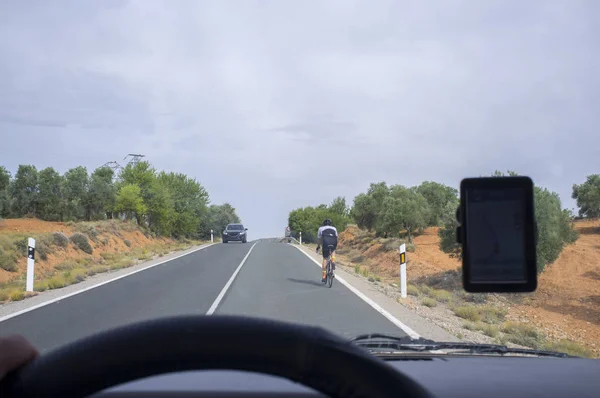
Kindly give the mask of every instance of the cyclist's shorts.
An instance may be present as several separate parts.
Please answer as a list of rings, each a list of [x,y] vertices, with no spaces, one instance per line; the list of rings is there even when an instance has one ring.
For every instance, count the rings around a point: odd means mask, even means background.
[[[334,252],[337,247],[337,241],[335,242],[323,242],[322,252],[323,256],[323,258],[327,258],[331,255],[330,248],[327,246],[329,245],[333,245]]]

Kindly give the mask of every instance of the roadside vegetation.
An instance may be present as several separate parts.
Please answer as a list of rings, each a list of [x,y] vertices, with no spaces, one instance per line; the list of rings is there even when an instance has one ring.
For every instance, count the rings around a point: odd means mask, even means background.
[[[0,228],[0,303],[8,301],[19,301],[43,291],[60,288],[79,282],[97,274],[126,268],[157,257],[161,257],[174,251],[186,249],[202,242],[182,237],[176,239],[169,237],[156,237],[147,229],[142,228],[132,221],[113,220],[73,223],[55,223],[23,219],[4,219]],[[36,241],[36,265],[34,285],[34,292],[25,292],[27,237],[33,237]],[[41,224],[45,229],[56,228],[62,230],[53,232],[12,232],[13,227],[25,224],[28,230],[35,230]]]
[[[96,221],[114,219],[131,220],[155,236],[182,237],[190,239],[209,239],[211,229],[220,232],[228,223],[241,222],[234,209],[229,203],[220,205],[210,204],[209,194],[198,181],[181,173],[158,171],[148,162],[144,161],[135,164],[129,164],[117,174],[110,167],[99,167],[90,174],[83,165],[70,169],[62,175],[50,166],[39,171],[34,165],[20,165],[14,176],[4,167],[0,165],[0,218],[36,218],[47,221],[63,222]]]
[[[406,302],[398,298],[398,247],[405,243],[407,252],[417,254],[408,256],[410,273],[407,291],[411,302],[430,311],[437,311],[445,317],[452,317],[462,330],[454,333],[462,339],[475,333],[493,342],[556,351],[581,356],[600,356],[600,351],[594,341],[556,337],[564,333],[549,332],[522,315],[512,315],[513,308],[535,309],[540,307],[526,307],[532,302],[534,294],[468,294],[462,288],[462,278],[459,259],[461,255],[455,234],[456,225],[455,212],[458,205],[457,189],[434,182],[426,182],[411,188],[379,182],[370,184],[367,191],[356,196],[351,207],[345,206],[345,198],[337,198],[335,203],[344,203],[343,212],[333,213],[333,204],[293,210],[290,214],[289,225],[294,230],[302,230],[304,239],[308,231],[316,231],[323,218],[328,217],[334,220],[335,215],[344,217],[341,223],[334,222],[341,234],[337,252],[340,265],[346,270],[379,286],[381,290],[397,298],[399,302]],[[538,273],[542,276],[558,258],[562,252],[579,239],[579,233],[600,234],[600,227],[576,229],[573,224],[578,220],[600,218],[600,175],[591,175],[580,185],[574,184],[572,197],[577,200],[579,211],[578,217],[563,208],[558,194],[540,186],[534,188],[535,214],[539,230],[537,250]],[[598,312],[598,307],[593,308],[593,293],[586,302],[592,307],[582,308],[579,315],[591,328],[595,322],[587,316]],[[440,254],[430,255],[438,249],[454,261],[440,268]],[[571,277],[597,278],[598,271],[587,271],[585,275]],[[497,170],[492,176],[503,176]],[[556,306],[555,313],[560,311],[561,306]],[[419,248],[420,242],[427,246]]]
[[[241,221],[235,210],[229,203],[211,205],[208,192],[198,181],[184,174],[156,170],[149,162],[129,163],[117,173],[110,167],[99,167],[90,174],[84,166],[75,167],[61,174],[50,166],[39,171],[34,165],[20,165],[14,174],[0,165],[0,303],[9,300],[22,300],[31,294],[24,293],[27,245],[27,237],[36,238],[36,292],[64,287],[99,273],[129,267],[141,261],[163,256],[172,251],[182,249],[209,238],[212,229],[217,237],[227,224]]]

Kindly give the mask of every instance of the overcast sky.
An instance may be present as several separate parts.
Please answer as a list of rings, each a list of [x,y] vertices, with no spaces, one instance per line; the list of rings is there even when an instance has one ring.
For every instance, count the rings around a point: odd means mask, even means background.
[[[290,209],[329,202],[336,196],[345,196],[349,202],[375,180],[411,186],[430,179],[457,187],[461,178],[510,169],[531,176],[536,183],[559,193],[565,207],[572,208],[571,184],[583,182],[587,174],[600,173],[600,2],[571,0],[509,1],[278,1],[41,1],[0,2],[0,162],[14,173],[19,164],[34,164],[40,169],[51,165],[61,172],[81,164],[91,170],[111,160],[120,162],[127,153],[141,153],[158,169],[183,172],[198,179],[208,189],[213,203],[231,202],[252,234],[251,238],[282,235]]]

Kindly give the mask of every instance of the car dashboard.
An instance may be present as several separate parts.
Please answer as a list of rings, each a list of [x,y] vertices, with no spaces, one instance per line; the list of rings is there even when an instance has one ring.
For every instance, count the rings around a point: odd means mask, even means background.
[[[438,357],[433,357],[392,360],[387,361],[390,365],[409,376],[422,385],[434,396],[443,397],[479,398],[484,397],[572,397],[600,397],[600,361],[591,359],[567,358],[544,358],[488,356],[466,357]],[[172,397],[269,397],[320,397],[325,396],[311,389],[294,382],[274,376],[238,371],[199,371],[168,374],[135,381],[103,391],[92,396],[97,398]]]

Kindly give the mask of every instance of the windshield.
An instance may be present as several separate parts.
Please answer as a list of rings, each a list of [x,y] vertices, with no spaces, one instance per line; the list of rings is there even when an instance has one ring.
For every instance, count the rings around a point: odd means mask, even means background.
[[[598,5],[592,1],[492,1],[448,2],[204,2],[138,1],[76,2],[58,7],[48,2],[2,2],[0,11],[0,334],[22,334],[43,352],[91,334],[133,322],[181,314],[220,314],[253,316],[322,327],[346,339],[374,334],[439,342],[494,344],[600,358],[600,101]],[[538,289],[531,294],[467,294],[462,285],[462,253],[456,235],[460,180],[467,176],[529,175],[535,184],[535,214],[539,232],[537,248]],[[318,230],[328,218],[335,229]],[[490,242],[483,228],[480,243]],[[493,356],[502,350],[487,348]]]

